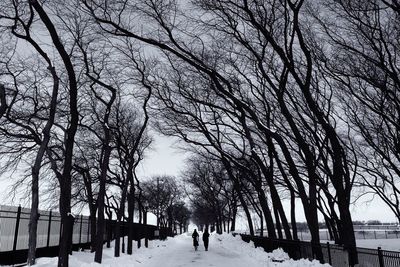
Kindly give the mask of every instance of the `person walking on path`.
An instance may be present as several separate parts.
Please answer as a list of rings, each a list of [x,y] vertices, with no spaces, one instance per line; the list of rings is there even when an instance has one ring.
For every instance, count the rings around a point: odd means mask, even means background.
[[[195,250],[196,252],[199,245],[199,235],[197,231],[196,230],[195,228],[194,231],[192,235],[193,241],[193,245],[195,248]]]
[[[204,243],[205,251],[208,251],[209,237],[208,229],[206,228],[203,234],[202,238]]]

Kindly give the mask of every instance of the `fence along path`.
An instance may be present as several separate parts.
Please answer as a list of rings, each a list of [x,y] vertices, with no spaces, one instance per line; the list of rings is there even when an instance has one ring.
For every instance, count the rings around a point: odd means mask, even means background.
[[[328,243],[315,244],[310,242],[290,240],[272,239],[265,237],[261,237],[245,235],[241,234],[241,238],[246,242],[253,241],[255,246],[264,248],[265,251],[270,252],[279,247],[281,247],[291,258],[296,259],[304,258],[315,259],[315,256],[313,252],[313,247],[320,246],[322,250],[324,262],[330,264],[335,267],[349,267],[348,253],[343,246]],[[375,249],[361,248],[357,247],[357,251],[359,263],[358,266],[367,267],[400,267],[400,252],[381,250],[381,248]]]
[[[0,205],[0,264],[11,265],[26,262],[28,247],[28,227],[29,223],[30,209],[11,206]],[[60,232],[61,218],[59,213],[50,211],[39,211],[40,215],[38,223],[37,242],[36,257],[53,257],[58,255],[58,251]],[[160,227],[159,229],[154,225],[147,225],[136,223],[131,225],[123,221],[120,225],[120,230],[121,236],[126,236],[130,225],[133,228],[133,239],[137,240],[145,238],[152,240],[158,238],[163,238],[173,235],[171,228]],[[90,222],[90,216],[80,216],[75,217],[72,236],[72,249],[77,250],[81,248],[89,248],[91,239]],[[106,220],[104,235],[104,239],[109,247],[110,240],[114,239],[116,231],[116,222],[112,220]],[[124,242],[121,249],[124,250]]]
[[[12,206],[0,205],[0,252],[2,252],[28,249],[28,227],[29,223],[30,209]],[[40,216],[38,221],[37,240],[37,248],[58,246],[60,234],[61,218],[59,213],[50,211],[40,211]],[[73,244],[90,243],[90,227],[89,216],[81,216],[75,218],[73,233]]]

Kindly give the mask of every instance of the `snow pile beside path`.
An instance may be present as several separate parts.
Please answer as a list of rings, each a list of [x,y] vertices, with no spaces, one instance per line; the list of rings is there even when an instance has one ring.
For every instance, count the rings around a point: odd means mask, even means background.
[[[159,257],[161,258],[171,253],[171,249],[175,247],[184,240],[184,242],[188,243],[188,248],[191,249],[191,238],[185,235],[181,235],[174,238],[170,238],[166,241],[156,240],[149,241],[148,248],[144,248],[144,239],[142,239],[141,244],[142,247],[138,250],[136,241],[133,242],[133,255],[121,253],[119,258],[114,257],[114,241],[111,242],[111,248],[104,247],[103,252],[102,264],[94,263],[94,253],[90,253],[90,250],[75,252],[69,258],[69,266],[74,267],[118,267],[147,266],[148,262]],[[57,266],[58,260],[57,256],[52,258],[38,258],[35,267],[53,267]],[[124,241],[127,242],[127,237]],[[188,238],[190,242],[187,242]],[[121,245],[122,247],[122,240]]]
[[[89,251],[77,252],[73,252],[73,255],[69,257],[69,266],[74,267],[100,267],[98,266],[107,267],[119,267],[134,266],[138,263],[135,258],[129,255],[123,254],[118,258],[113,257],[114,252],[113,248],[104,248],[103,252],[103,256],[102,265],[94,262],[94,253],[90,253]],[[53,267],[57,266],[58,258],[54,257],[55,258],[38,258],[35,266],[40,267]]]
[[[167,250],[166,242],[157,240],[153,241],[149,241],[149,247],[144,249],[144,240],[142,240],[143,249],[137,249],[137,242],[133,242],[133,255],[129,255],[121,253],[119,258],[114,257],[114,242],[111,243],[111,248],[104,247],[103,252],[103,256],[102,265],[94,262],[94,253],[90,253],[89,251],[73,252],[73,255],[69,257],[69,266],[76,267],[119,267],[136,266],[141,263],[146,261],[151,258],[156,256],[159,252]],[[58,260],[57,256],[52,258],[38,258],[35,266],[40,267],[53,267],[57,266]],[[173,239],[170,240],[173,242]]]
[[[235,236],[235,237],[230,234],[224,234],[222,235],[212,235],[212,240],[219,246],[223,246],[229,250],[233,250],[242,255],[247,255],[261,264],[260,266],[264,266],[271,267],[275,266],[284,267],[329,267],[329,264],[322,264],[316,260],[311,261],[307,259],[295,260],[289,258],[288,254],[284,252],[281,248],[279,248],[270,253],[265,252],[263,248],[259,247],[255,248],[253,242],[248,243],[243,241],[239,235]],[[272,260],[281,261],[283,262],[275,262]]]

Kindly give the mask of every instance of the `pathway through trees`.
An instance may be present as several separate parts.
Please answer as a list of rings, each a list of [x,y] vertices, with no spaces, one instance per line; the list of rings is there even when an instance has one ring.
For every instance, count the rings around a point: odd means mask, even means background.
[[[164,245],[161,243],[162,248],[156,251],[158,253],[152,253],[151,258],[145,259],[147,261],[142,266],[151,267],[157,267],[161,266],[166,267],[183,267],[190,266],[194,267],[199,266],[230,266],[234,267],[253,266],[258,266],[256,261],[247,255],[241,255],[239,251],[233,250],[226,246],[226,242],[221,242],[222,239],[216,236],[211,236],[209,251],[205,251],[202,241],[200,239],[200,245],[197,251],[194,251],[191,236],[184,235],[168,240]]]

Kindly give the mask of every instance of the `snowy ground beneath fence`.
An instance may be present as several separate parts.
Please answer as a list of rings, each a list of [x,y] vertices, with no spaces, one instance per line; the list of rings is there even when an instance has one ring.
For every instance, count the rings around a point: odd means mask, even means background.
[[[229,234],[219,235],[211,235],[210,240],[209,251],[205,251],[203,246],[199,247],[198,251],[193,250],[191,236],[184,234],[174,238],[170,238],[166,241],[153,241],[149,242],[149,248],[134,249],[134,255],[127,255],[123,254],[118,258],[113,258],[113,249],[104,249],[103,264],[92,263],[94,254],[86,252],[75,252],[70,258],[70,266],[77,267],[93,267],[97,266],[118,267],[134,266],[137,267],[184,267],[188,266],[195,267],[201,266],[202,267],[209,266],[222,267],[226,266],[233,267],[241,267],[245,266],[258,267],[328,267],[328,264],[321,264],[316,261],[303,260],[295,261],[288,258],[287,254],[280,250],[276,250],[272,253],[266,253],[260,248],[254,248],[253,244],[243,242],[239,236],[235,237]],[[57,258],[39,258],[36,267],[52,267],[57,265]],[[281,263],[273,262],[272,259],[279,260],[285,260]]]

